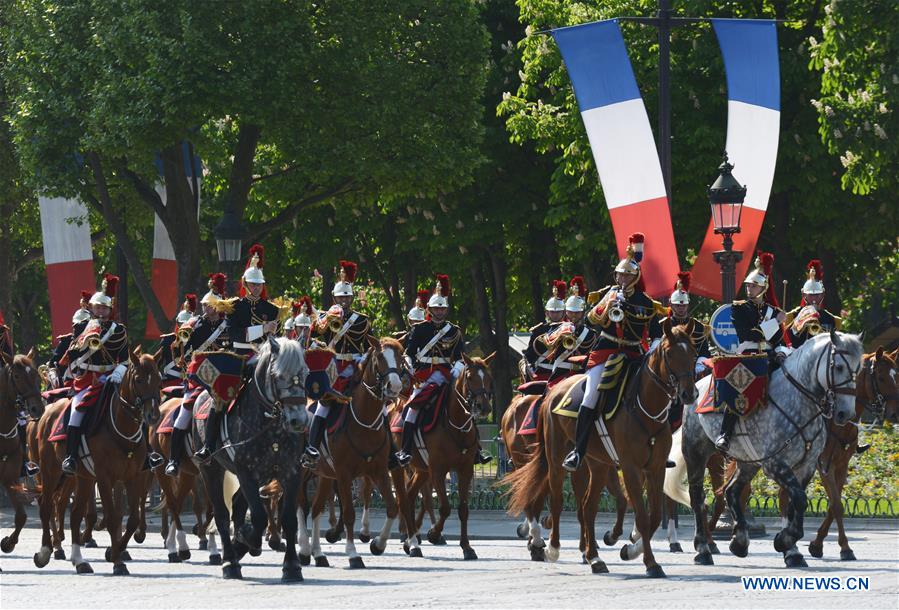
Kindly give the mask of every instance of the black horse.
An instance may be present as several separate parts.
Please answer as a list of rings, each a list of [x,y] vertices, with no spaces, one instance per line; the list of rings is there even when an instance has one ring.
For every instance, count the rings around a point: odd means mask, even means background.
[[[278,479],[286,498],[296,498],[300,482],[299,459],[304,447],[304,435],[309,423],[304,385],[308,370],[300,343],[283,338],[271,338],[261,347],[252,377],[231,412],[222,417],[220,430],[208,431],[216,435],[224,431],[227,435],[209,463],[198,466],[214,509],[216,527],[221,536],[223,551],[223,578],[242,578],[239,560],[248,552],[255,555],[261,550],[262,536],[267,524],[267,514],[258,489],[273,479]],[[297,515],[293,502],[283,502],[280,519],[287,547],[282,568],[282,580],[286,582],[302,582],[301,566],[296,553]],[[235,503],[235,533],[233,543],[229,535],[229,516],[223,493],[224,470],[234,473],[239,481],[242,495],[250,509],[251,523],[242,523],[243,511],[239,501]],[[195,420],[192,429],[193,445],[199,448],[206,434],[206,420]]]

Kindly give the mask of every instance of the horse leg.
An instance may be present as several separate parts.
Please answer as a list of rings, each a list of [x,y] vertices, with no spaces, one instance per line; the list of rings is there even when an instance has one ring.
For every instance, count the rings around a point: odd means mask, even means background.
[[[119,527],[121,522],[120,511],[121,504],[117,503],[116,498],[116,491],[114,488],[115,483],[102,478],[98,478],[97,483],[106,523],[106,528],[110,538],[110,545],[107,551],[106,560],[112,563],[115,571],[116,564],[120,563],[120,531]]]
[[[319,478],[319,483],[311,509],[312,523],[312,542],[311,553],[314,558],[316,567],[328,567],[329,563],[327,558],[321,550],[321,518],[326,502],[332,497],[333,489],[331,482]]]
[[[838,527],[838,542],[841,549],[840,554],[840,559],[844,561],[854,561],[856,558],[848,543],[848,539],[845,532],[843,518],[842,491],[847,479],[848,471],[848,459],[845,463],[841,463],[838,468],[834,469],[834,493],[829,496],[829,509],[828,513],[833,515]]]
[[[174,497],[174,501],[171,512],[172,516],[172,530],[174,533],[170,546],[168,546],[169,560],[170,563],[175,563],[190,559],[191,556],[186,534],[181,521],[181,514],[183,510],[183,504],[190,489],[179,485]],[[177,540],[177,551],[175,546]],[[178,560],[173,561],[174,557]]]
[[[564,474],[554,458],[555,452],[547,451],[548,467],[548,475],[550,514],[552,526],[549,545],[544,552],[545,559],[550,562],[557,562],[560,552],[560,536],[561,516],[563,500],[563,492]],[[531,544],[538,545],[544,541],[535,539]]]
[[[653,535],[660,525],[664,502],[663,484],[665,473],[665,461],[663,460],[659,465],[646,471],[645,481],[648,504],[647,530],[641,532],[641,539],[647,576],[654,578],[665,577],[663,570],[655,561],[651,543]]]
[[[635,513],[635,521],[636,529],[640,538],[631,545],[623,545],[620,554],[621,559],[628,560],[636,558],[640,553],[645,551],[644,560],[647,577],[664,577],[664,573],[655,561],[652,555],[648,541],[651,540],[652,532],[650,525],[650,517],[642,500],[643,492],[643,478],[635,465],[622,462],[621,467],[625,485],[628,495],[632,502]],[[652,497],[650,497],[650,512],[652,509]]]
[[[610,546],[614,546],[620,538],[623,533],[623,523],[627,508],[627,500],[622,492],[618,476],[617,471],[610,471],[606,479],[606,488],[616,501],[616,521],[611,531],[606,531],[603,540],[605,545]]]
[[[607,484],[606,480],[609,474],[609,469],[604,466],[600,466],[589,470],[589,485],[584,494],[575,492],[576,496],[585,498],[582,504],[583,508],[583,517],[582,530],[586,533],[585,559],[594,574],[608,573],[608,567],[598,556],[597,542],[595,536],[595,520],[598,508],[598,503],[602,490]],[[584,467],[572,474],[572,481],[574,484],[580,473],[586,471]]]
[[[684,455],[687,467],[690,503],[694,518],[695,528],[693,544],[697,553],[694,557],[694,563],[698,565],[713,565],[712,552],[709,545],[711,538],[709,530],[710,521],[706,521],[705,516],[706,511],[704,486],[705,462],[702,455],[697,455],[697,451],[689,450],[685,445]]]
[[[422,552],[419,543],[419,534],[421,523],[415,516],[415,511],[414,509],[415,501],[424,482],[429,480],[427,474],[416,470],[413,475],[405,494],[407,526],[406,537],[404,544],[404,551],[408,553],[410,557],[422,557]]]
[[[731,552],[738,557],[746,557],[748,553],[749,540],[747,524],[744,509],[741,499],[743,487],[750,482],[758,470],[758,466],[738,463],[734,475],[727,484],[725,488],[725,496],[734,521],[733,535],[729,547]]]
[[[241,487],[241,495],[245,500],[250,512],[250,523],[242,525],[240,529],[235,529],[235,537],[245,545],[251,553],[256,552],[255,556],[261,553],[264,532],[268,524],[268,514],[258,492],[260,485],[254,476],[242,468],[236,473]]]
[[[463,551],[463,560],[477,560],[477,554],[470,545],[468,533],[469,501],[469,496],[473,474],[473,465],[469,466],[464,466],[457,472],[458,478],[459,501],[458,508],[458,514],[460,521],[460,546]],[[441,513],[443,512],[441,503]]]
[[[300,474],[295,474],[282,482],[282,498],[280,516],[280,522],[283,529],[286,545],[285,553],[282,565],[282,582],[298,582],[302,581],[301,565],[296,552],[297,526],[298,526],[296,501],[300,478]]]
[[[397,499],[392,492],[390,484],[390,479],[386,470],[384,470],[378,479],[374,479],[372,482],[379,492],[385,503],[386,511],[386,516],[384,524],[378,536],[370,541],[370,550],[373,555],[380,555],[385,551],[392,529],[394,522],[397,518],[400,510],[399,503]],[[371,489],[371,484],[368,488],[368,497],[370,500]],[[359,539],[362,541],[361,534]],[[367,516],[364,514],[363,519]]]
[[[827,473],[821,472],[820,478],[828,497],[828,510],[820,526],[817,531],[816,536],[809,544],[809,554],[814,557],[819,558],[823,557],[823,543],[829,531],[831,525],[835,517],[835,500],[839,505],[842,510],[840,494],[836,487],[836,482],[834,476],[833,468]]]
[[[125,483],[125,490],[128,500],[129,510],[129,514],[124,533],[118,541],[118,547],[112,551],[111,555],[114,563],[113,570],[113,575],[128,575],[129,572],[123,560],[123,555],[128,543],[140,525],[141,516],[140,515],[141,509],[140,505],[144,495],[145,480],[141,477],[130,479]]]
[[[343,527],[347,537],[345,545],[345,551],[349,561],[349,567],[352,569],[360,569],[365,567],[362,559],[357,552],[354,542],[355,533],[354,529],[355,519],[355,510],[353,505],[352,490],[352,485],[353,479],[349,475],[337,479],[337,490],[340,501],[341,509],[341,518],[343,523]]]
[[[663,496],[664,506],[667,508],[666,515],[668,523],[667,524],[669,547],[670,551],[674,553],[684,552],[679,542],[677,531],[677,505],[674,500]]]
[[[784,554],[784,561],[788,567],[806,567],[805,561],[795,545],[798,540],[802,538],[804,513],[807,505],[807,498],[804,485],[800,482],[787,464],[780,460],[772,459],[765,466],[765,472],[787,491],[790,497],[789,524],[774,536],[774,549]]]
[[[70,559],[78,574],[94,573],[89,563],[82,557],[81,552],[82,541],[80,528],[86,507],[86,499],[92,497],[93,486],[93,482],[86,479],[80,478],[76,480],[75,499],[72,504],[70,520],[71,552]],[[108,510],[103,512],[108,515]]]
[[[27,520],[27,516],[24,499],[18,490],[16,485],[5,485],[8,497],[14,508],[15,513],[14,522],[14,530],[12,534],[4,538],[0,544],[0,548],[5,553],[12,552],[18,542],[19,536]]]
[[[57,492],[52,495],[51,505],[52,509],[51,512],[52,518],[54,559],[65,560],[66,556],[63,547],[63,543],[65,539],[65,514],[68,509],[70,496],[72,498],[76,485],[76,479],[72,477],[66,477]]]
[[[205,516],[206,510],[202,490],[198,484],[196,478],[190,475],[183,479],[183,475],[179,475],[180,484],[190,488],[192,495],[192,508],[195,518],[195,526],[192,531],[199,539],[198,550],[208,550],[207,528],[205,522]],[[186,481],[190,481],[189,486]]]
[[[361,490],[360,494],[362,503],[362,514],[359,535],[360,542],[367,543],[371,542],[370,527],[370,520],[369,507],[371,500],[372,488],[372,484],[368,477],[363,477]]]
[[[86,548],[97,548],[97,543],[93,537],[98,518],[96,503],[95,498],[95,493],[86,499],[86,512],[84,521],[85,525],[82,535],[82,545]]]
[[[59,475],[55,472],[51,473],[47,465],[50,460],[42,459],[42,487],[39,502],[39,514],[41,522],[42,536],[41,546],[38,552],[33,555],[33,563],[39,568],[45,567],[49,562],[52,552],[51,544],[54,543],[51,533],[51,525],[58,525],[59,521],[58,517],[54,519],[54,512],[56,508],[55,491],[59,482]],[[59,536],[55,543],[59,543]]]
[[[445,523],[451,512],[450,504],[446,490],[446,471],[436,471],[432,469],[430,479],[436,493],[439,504],[439,518],[437,522],[433,527],[429,529],[427,536],[428,541],[434,544],[440,539]]]
[[[230,517],[227,504],[224,497],[223,482],[224,473],[220,466],[214,464],[205,468],[201,471],[207,492],[207,496],[213,510],[215,526],[220,536],[222,545],[222,554],[218,556],[213,555],[210,548],[210,564],[215,565],[223,564],[223,579],[242,579],[241,567],[235,553],[230,534]]]

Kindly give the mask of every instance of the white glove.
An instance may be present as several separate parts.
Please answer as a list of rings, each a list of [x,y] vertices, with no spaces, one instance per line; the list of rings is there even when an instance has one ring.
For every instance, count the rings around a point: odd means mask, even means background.
[[[775,357],[778,362],[782,362],[792,353],[793,349],[789,347],[785,346],[779,346],[775,348]]]
[[[127,366],[124,364],[118,364],[109,376],[108,381],[114,384],[120,384],[127,369]]]
[[[661,340],[662,339],[656,338],[651,343],[648,350],[648,353],[654,351],[659,344]]]
[[[459,377],[464,369],[464,362],[460,360],[453,365],[451,373],[453,378],[455,379]]]

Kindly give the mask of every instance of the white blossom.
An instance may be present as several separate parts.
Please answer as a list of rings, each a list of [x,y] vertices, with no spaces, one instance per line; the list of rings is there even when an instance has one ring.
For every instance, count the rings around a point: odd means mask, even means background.
[[[866,131],[870,131],[871,129],[871,122],[866,120],[863,125],[864,130]]]
[[[464,228],[464,224],[462,220],[458,220],[455,225],[457,229],[462,229]]]
[[[584,240],[584,236],[582,233],[578,233],[575,235],[575,239],[578,241],[582,241]]]
[[[875,123],[874,126],[874,133],[880,138],[885,140],[887,139],[887,135],[885,131],[880,125]]]
[[[461,254],[465,255],[466,253],[467,255],[467,248],[461,245],[459,245],[458,248]]]
[[[879,113],[884,114],[885,114],[889,111],[885,102],[881,102],[878,108]]]
[[[794,139],[797,145],[801,145],[802,141],[800,135],[797,133],[794,134]]]
[[[813,107],[820,111],[822,109],[823,105],[820,101],[815,99],[811,99],[810,102]]]
[[[825,105],[824,108],[825,113],[828,117],[832,117],[834,116],[834,112],[832,108],[828,105]]]
[[[843,135],[840,129],[835,129],[833,133],[835,139],[840,139],[844,136]]]

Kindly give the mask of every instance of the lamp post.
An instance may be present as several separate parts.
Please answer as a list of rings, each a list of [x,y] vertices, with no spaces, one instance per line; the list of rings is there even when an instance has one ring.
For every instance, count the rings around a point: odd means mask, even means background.
[[[740,224],[741,212],[747,189],[739,184],[730,171],[735,167],[729,161],[725,151],[723,163],[718,168],[719,174],[713,185],[709,186],[708,193],[715,233],[723,235],[723,250],[713,252],[714,261],[721,266],[722,288],[722,303],[731,303],[735,295],[735,265],[743,258],[743,251],[733,251],[733,235],[741,231]]]
[[[246,234],[245,230],[233,208],[230,197],[226,203],[225,210],[221,220],[214,229],[219,261],[226,269],[232,283],[232,294],[236,293],[237,280],[234,276],[234,271],[237,262],[241,260],[242,244]]]

